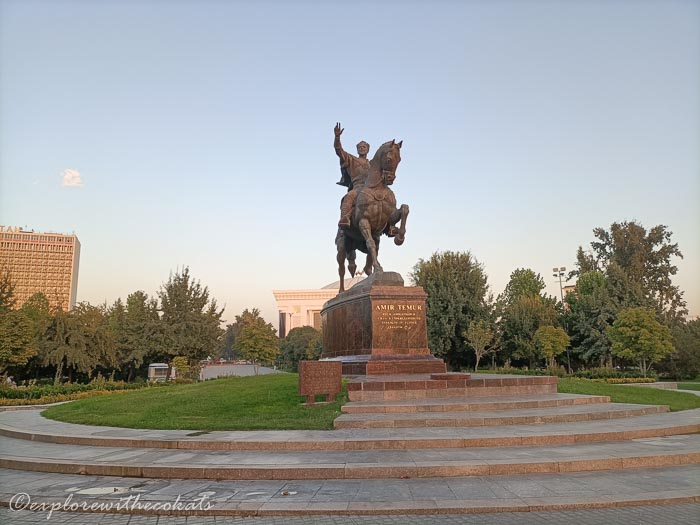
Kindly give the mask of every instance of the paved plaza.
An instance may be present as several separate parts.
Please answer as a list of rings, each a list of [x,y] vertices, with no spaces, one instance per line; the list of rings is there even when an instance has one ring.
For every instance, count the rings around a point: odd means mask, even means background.
[[[374,525],[426,525],[430,524],[451,525],[465,524],[474,525],[614,525],[696,525],[700,519],[700,504],[687,504],[582,510],[564,510],[521,513],[454,515],[445,514],[430,516],[401,515],[379,516],[339,516],[265,517],[258,518],[198,516],[181,517],[165,516],[127,516],[110,514],[56,513],[48,521],[42,513],[13,512],[5,508],[0,509],[0,522],[21,525],[44,523],[58,523],[68,525],[220,525],[224,524],[241,525],[323,525],[327,524]]]
[[[348,428],[323,431],[233,431],[145,430],[69,424],[43,418],[40,410],[0,411],[0,505],[11,523],[46,522],[42,514],[53,508],[51,520],[68,523],[244,523],[591,523],[694,523],[700,500],[700,409],[670,412],[664,407],[611,403],[608,397],[547,393],[512,396],[454,396],[436,399],[359,401],[346,404],[340,419]],[[81,513],[92,506],[94,514]]]

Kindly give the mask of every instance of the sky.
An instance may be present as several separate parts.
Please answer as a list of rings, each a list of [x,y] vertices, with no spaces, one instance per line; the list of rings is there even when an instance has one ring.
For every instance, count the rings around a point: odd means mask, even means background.
[[[383,242],[379,256],[384,268],[408,276],[415,263],[443,250],[468,251],[483,265],[493,294],[501,293],[515,268],[531,268],[542,275],[552,296],[560,294],[552,267],[574,268],[576,250],[594,240],[592,229],[634,219],[648,228],[666,224],[683,253],[674,282],[684,290],[691,316],[700,313],[700,1],[352,1],[138,1],[0,0],[0,225],[77,234],[82,246],[77,300],[109,304],[139,289],[153,296],[171,273],[187,266],[225,309],[223,317],[229,322],[245,308],[258,308],[276,327],[278,317],[272,290],[319,288],[338,279],[334,239],[343,189],[333,143],[333,125],[342,122],[344,149],[355,154],[355,143],[366,139],[373,151],[386,140],[403,140],[402,159],[393,188],[398,202],[411,206],[404,246]]]

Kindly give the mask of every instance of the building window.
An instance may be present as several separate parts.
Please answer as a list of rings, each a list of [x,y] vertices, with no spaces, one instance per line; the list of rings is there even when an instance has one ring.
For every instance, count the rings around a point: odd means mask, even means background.
[[[284,312],[280,311],[279,314],[279,338],[282,339],[286,337],[286,320],[287,314]]]

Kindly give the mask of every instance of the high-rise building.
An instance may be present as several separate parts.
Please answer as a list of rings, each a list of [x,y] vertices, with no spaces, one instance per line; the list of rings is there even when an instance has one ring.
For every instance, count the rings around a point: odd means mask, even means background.
[[[24,230],[20,227],[0,226],[0,271],[9,271],[11,281],[14,286],[14,296],[16,300],[16,307],[20,307],[32,295],[40,292],[45,294],[52,308],[59,306],[64,310],[70,310],[76,302],[80,250],[80,243],[76,235],[71,235],[48,232],[44,233]]]

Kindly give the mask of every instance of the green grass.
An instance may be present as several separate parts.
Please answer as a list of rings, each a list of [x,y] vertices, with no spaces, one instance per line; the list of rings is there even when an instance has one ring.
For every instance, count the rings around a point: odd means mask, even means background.
[[[347,397],[345,388],[337,401],[329,404],[307,407],[301,404],[302,399],[298,394],[298,374],[273,374],[261,376],[217,379],[194,384],[176,385],[166,388],[156,388],[80,400],[49,408],[41,413],[47,418],[73,423],[147,429],[181,429],[206,431],[217,430],[255,430],[330,429],[334,419],[340,415],[340,407]]]
[[[696,382],[679,382],[677,385],[678,389],[687,390],[700,391],[700,383]]]
[[[672,411],[700,408],[700,397],[693,394],[653,388],[617,385],[574,379],[560,378],[558,384],[558,392],[565,393],[611,396],[611,402],[656,405],[668,405]]]

